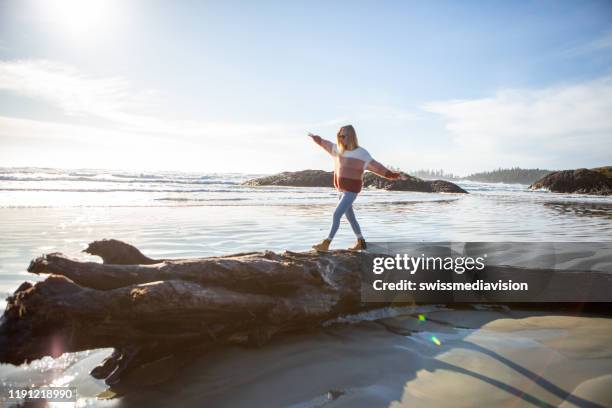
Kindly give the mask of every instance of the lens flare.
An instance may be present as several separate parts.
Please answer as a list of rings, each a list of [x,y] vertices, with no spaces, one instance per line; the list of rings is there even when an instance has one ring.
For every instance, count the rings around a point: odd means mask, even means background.
[[[44,20],[52,24],[55,30],[71,36],[90,36],[94,33],[99,32],[106,33],[110,30],[110,26],[113,22],[115,17],[111,12],[117,7],[117,2],[108,0],[38,0],[35,3]]]

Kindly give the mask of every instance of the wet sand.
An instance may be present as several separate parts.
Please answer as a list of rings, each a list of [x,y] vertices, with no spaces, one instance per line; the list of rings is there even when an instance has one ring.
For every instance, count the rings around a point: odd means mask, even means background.
[[[390,407],[559,406],[610,406],[612,402],[612,319],[574,316],[548,316],[533,312],[463,311],[427,312],[427,321],[421,321],[414,315],[406,315],[347,326],[328,328],[319,333],[287,337],[256,350],[228,349],[200,358],[173,381],[150,392],[137,393],[121,399],[116,406],[166,406],[178,402],[181,406],[250,407],[254,406],[331,407]]]
[[[168,366],[148,372],[143,381],[161,381],[174,374],[169,381],[150,387],[132,389],[128,395],[108,401],[95,400],[95,396],[106,389],[102,383],[84,374],[102,359],[110,350],[92,352],[65,368],[56,383],[68,382],[79,390],[81,404],[111,407],[163,407],[170,406],[193,407],[323,407],[471,407],[478,406],[603,407],[612,405],[612,319],[592,316],[552,315],[548,312],[516,311],[490,308],[454,310],[441,308],[405,310],[402,314],[370,320],[367,314],[353,318],[354,322],[331,325],[316,332],[292,335],[274,340],[261,348],[251,349],[232,347],[212,351],[173,373]],[[19,370],[4,367],[2,375],[19,375]]]

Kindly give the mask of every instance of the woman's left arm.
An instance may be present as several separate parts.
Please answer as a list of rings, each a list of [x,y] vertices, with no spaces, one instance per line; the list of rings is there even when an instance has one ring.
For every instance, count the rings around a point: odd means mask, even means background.
[[[394,180],[400,178],[400,173],[388,169],[376,160],[372,159],[367,166],[366,169],[380,176],[385,178]]]

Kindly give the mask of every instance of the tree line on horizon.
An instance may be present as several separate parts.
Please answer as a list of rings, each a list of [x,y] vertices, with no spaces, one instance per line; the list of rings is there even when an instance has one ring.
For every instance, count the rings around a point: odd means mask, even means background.
[[[495,183],[522,184],[531,184],[554,171],[553,170],[541,169],[523,169],[519,167],[513,167],[511,168],[500,168],[490,171],[485,171],[471,174],[467,176],[459,176],[452,173],[448,173],[441,169],[421,169],[411,172],[411,175],[424,179],[464,180]]]

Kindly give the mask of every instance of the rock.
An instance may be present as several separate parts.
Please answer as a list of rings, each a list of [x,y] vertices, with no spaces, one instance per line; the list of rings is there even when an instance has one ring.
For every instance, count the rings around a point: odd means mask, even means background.
[[[468,193],[454,183],[442,180],[427,181],[402,173],[408,178],[405,180],[389,180],[367,171],[364,176],[364,187],[373,187],[387,190],[398,191],[434,192],[457,193]],[[305,187],[333,187],[333,172],[328,172],[320,170],[304,170],[295,172],[284,172],[277,174],[247,181],[243,184],[250,186],[282,186]]]
[[[269,176],[246,181],[243,185],[254,186],[282,186],[305,187],[329,187],[333,186],[333,173],[320,170],[301,170],[303,171],[291,172],[284,172]]]
[[[373,187],[393,191],[405,191],[428,192],[461,193],[468,193],[465,190],[453,183],[442,180],[424,180],[402,173],[408,179],[389,180],[368,171],[364,176],[364,187]]]
[[[466,194],[469,193],[457,185],[451,182],[443,180],[435,180],[431,181],[425,181],[431,185],[432,192],[455,193],[464,193]]]
[[[582,168],[574,170],[565,170],[553,172],[537,181],[530,186],[531,189],[547,189],[552,192],[586,194],[608,195],[612,194],[612,166],[593,169]]]

